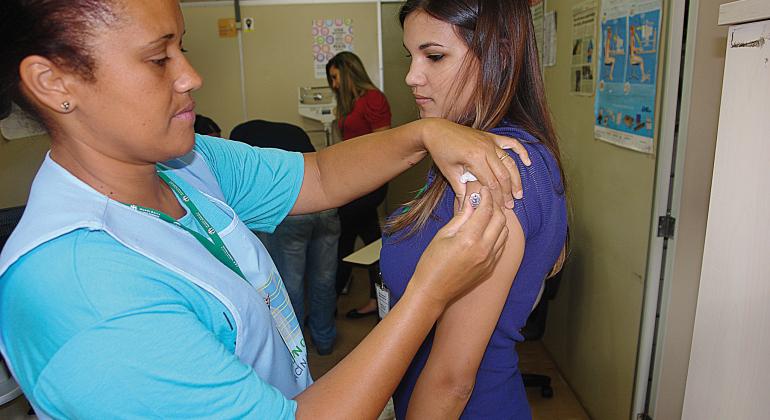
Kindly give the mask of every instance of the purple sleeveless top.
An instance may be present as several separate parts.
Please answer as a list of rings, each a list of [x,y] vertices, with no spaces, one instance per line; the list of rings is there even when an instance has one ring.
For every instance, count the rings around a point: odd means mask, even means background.
[[[525,131],[513,126],[500,126],[490,131],[519,139],[529,153],[532,165],[526,168],[515,153],[509,152],[519,168],[523,185],[524,199],[516,201],[514,211],[523,229],[525,240],[525,250],[521,264],[481,362],[472,394],[462,415],[462,419],[530,419],[531,415],[518,366],[518,358],[514,343],[525,340],[520,331],[524,326],[540,290],[544,279],[556,261],[565,242],[567,226],[566,200],[558,166],[555,159],[544,145]],[[403,240],[399,232],[383,238],[380,265],[384,281],[391,291],[391,306],[396,305],[403,294],[421,255],[434,236],[453,216],[454,193],[448,186],[439,205],[423,230]],[[417,379],[429,356],[434,332],[432,331],[418,351],[394,395],[397,419],[406,419],[407,407]],[[428,182],[434,177],[429,173]]]

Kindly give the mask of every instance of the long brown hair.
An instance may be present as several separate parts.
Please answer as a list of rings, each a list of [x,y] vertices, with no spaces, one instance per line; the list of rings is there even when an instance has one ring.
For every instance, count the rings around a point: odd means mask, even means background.
[[[503,118],[527,131],[544,144],[556,159],[564,182],[564,176],[557,139],[546,101],[528,0],[408,0],[400,10],[399,16],[402,27],[407,16],[416,11],[425,12],[434,18],[453,25],[458,36],[465,42],[469,50],[465,68],[471,70],[460,76],[454,87],[462,86],[475,79],[475,88],[465,110],[455,112],[455,122],[482,130],[489,130],[499,125]],[[432,183],[403,207],[407,210],[387,221],[384,231],[390,233],[406,229],[406,236],[413,234],[424,226],[440,202],[448,182],[435,166],[431,169],[436,175]]]
[[[339,89],[334,90],[337,103],[337,118],[342,119],[352,111],[355,100],[362,96],[369,90],[377,89],[369,77],[359,57],[350,52],[344,51],[335,55],[326,65],[326,74],[328,83],[331,88],[332,80],[330,72],[331,67],[335,67],[339,72]]]

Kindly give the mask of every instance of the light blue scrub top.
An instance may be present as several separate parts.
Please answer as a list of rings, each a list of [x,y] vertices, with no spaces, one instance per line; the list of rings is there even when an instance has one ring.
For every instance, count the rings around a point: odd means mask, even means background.
[[[258,376],[253,369],[234,354],[237,327],[230,312],[218,299],[183,277],[128,248],[103,231],[79,229],[42,244],[16,261],[0,278],[0,330],[9,361],[23,390],[35,405],[55,417],[78,418],[293,418],[297,404]],[[241,143],[197,136],[195,150],[204,157],[226,200],[249,228],[271,232],[289,212],[297,198],[303,178],[303,156],[272,149],[254,149]],[[232,219],[198,191],[177,177],[177,181],[215,228],[221,231]],[[185,226],[202,231],[189,213],[181,221]],[[146,240],[151,241],[154,232],[145,232]]]

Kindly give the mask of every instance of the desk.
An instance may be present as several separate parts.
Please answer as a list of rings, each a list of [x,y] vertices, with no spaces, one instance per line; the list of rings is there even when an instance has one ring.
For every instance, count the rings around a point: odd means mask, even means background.
[[[382,249],[382,239],[379,239],[354,252],[343,258],[342,261],[347,263],[366,268],[372,268],[373,265],[379,262],[381,247]]]

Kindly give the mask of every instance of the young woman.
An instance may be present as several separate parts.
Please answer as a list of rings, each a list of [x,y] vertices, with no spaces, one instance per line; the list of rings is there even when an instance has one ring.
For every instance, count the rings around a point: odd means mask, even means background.
[[[567,222],[566,204],[558,146],[546,104],[527,0],[408,0],[401,9],[400,16],[404,31],[404,44],[411,58],[411,66],[405,80],[412,89],[421,117],[444,117],[461,124],[517,138],[525,144],[533,164],[525,168],[514,154],[501,156],[506,161],[515,161],[521,172],[524,195],[505,216],[509,233],[503,253],[487,281],[451,302],[418,352],[394,395],[397,419],[496,418],[528,419],[530,412],[517,363],[515,343],[524,339],[520,333],[547,276],[557,267],[565,245]],[[394,310],[400,306],[420,257],[431,240],[451,219],[461,204],[442,174],[434,168],[429,173],[426,188],[389,219],[381,255],[381,267],[384,281],[391,291],[391,302]],[[473,197],[477,184],[469,183],[469,192]]]
[[[507,178],[516,175],[497,159],[504,151],[491,143],[516,147],[516,143],[437,119],[377,133],[312,154],[289,153],[193,135],[194,105],[191,95],[202,82],[183,54],[184,21],[177,0],[6,0],[0,3],[0,113],[14,100],[46,123],[52,147],[36,176],[22,220],[0,253],[0,350],[19,384],[41,418],[328,418],[377,417],[422,340],[449,300],[487,274],[508,234],[499,209],[512,189]],[[481,206],[454,219],[427,250],[400,307],[383,322],[341,363],[311,387],[304,343],[284,287],[268,254],[249,229],[271,231],[288,214],[303,214],[335,207],[371,191],[428,153],[462,192],[458,179],[466,166],[493,188],[484,191]],[[452,148],[446,151],[435,139],[446,141]],[[472,244],[473,252],[463,252],[464,244]]]
[[[335,93],[337,104],[337,122],[343,141],[375,132],[385,130],[391,127],[391,113],[388,101],[383,93],[373,85],[359,57],[350,52],[341,52],[334,56],[326,65],[327,80]],[[351,265],[342,262],[342,258],[353,252],[356,238],[360,236],[365,245],[380,239],[381,233],[377,209],[384,200],[387,192],[387,183],[374,191],[339,208],[338,213],[340,218],[341,230],[338,251],[339,260],[336,287],[339,295],[349,281],[351,273]],[[376,294],[374,284],[377,273],[376,269],[369,272],[370,293],[369,299],[363,306],[350,310],[345,316],[355,319],[377,314]]]

